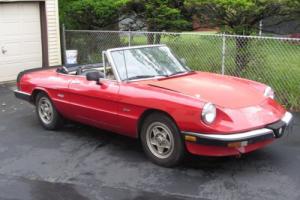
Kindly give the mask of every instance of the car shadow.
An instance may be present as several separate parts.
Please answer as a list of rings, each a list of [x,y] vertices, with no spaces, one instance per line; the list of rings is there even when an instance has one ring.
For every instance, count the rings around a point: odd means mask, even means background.
[[[99,142],[98,148],[108,145],[110,145],[117,146],[122,149],[130,150],[138,152],[143,152],[142,147],[140,143],[139,144],[139,140],[122,135],[112,132],[94,127],[83,124],[76,122],[70,121],[66,123],[66,125],[59,131],[64,133],[65,134],[69,134],[76,137],[84,137],[84,139],[89,140],[95,140]]]
[[[145,159],[145,162],[150,162],[146,157],[146,156],[143,152],[142,146],[139,140],[111,132],[75,122],[68,122],[60,131],[64,134],[68,134],[72,136],[83,138],[90,141],[97,141],[96,149],[109,145],[115,147],[120,153],[120,158],[125,151],[129,160],[131,156],[139,154]],[[194,169],[198,169],[208,171],[223,170],[228,167],[237,166],[242,169],[244,164],[246,168],[250,164],[259,161],[264,161],[264,162],[268,159],[272,159],[273,157],[271,152],[261,149],[263,150],[259,150],[245,154],[239,157],[234,156],[226,157],[216,157],[198,156],[187,153],[185,158],[180,165],[179,165],[174,168],[179,170]]]

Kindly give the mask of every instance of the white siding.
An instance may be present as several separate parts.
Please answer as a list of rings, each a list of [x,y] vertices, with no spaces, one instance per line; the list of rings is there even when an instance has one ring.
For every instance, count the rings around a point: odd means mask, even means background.
[[[61,64],[61,53],[60,34],[59,24],[58,5],[58,0],[46,0],[46,6],[47,20],[48,40],[48,44],[49,64],[50,66],[59,65]]]

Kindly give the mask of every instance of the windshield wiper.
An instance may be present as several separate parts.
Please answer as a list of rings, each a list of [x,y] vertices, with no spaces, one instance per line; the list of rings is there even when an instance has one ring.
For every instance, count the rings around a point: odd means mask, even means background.
[[[189,73],[194,71],[179,71],[177,72],[176,72],[172,74],[168,75],[168,77],[171,76],[178,75],[176,74]]]
[[[132,80],[137,79],[150,78],[155,77],[155,75],[139,75],[131,77],[130,77],[124,80]]]

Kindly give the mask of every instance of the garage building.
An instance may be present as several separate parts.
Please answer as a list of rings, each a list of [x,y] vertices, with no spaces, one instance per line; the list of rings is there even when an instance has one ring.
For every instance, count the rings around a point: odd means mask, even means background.
[[[18,73],[23,70],[28,69],[45,67],[59,65],[61,64],[61,52],[58,9],[58,0],[33,0],[29,1],[5,0],[0,0],[0,82],[15,80]]]

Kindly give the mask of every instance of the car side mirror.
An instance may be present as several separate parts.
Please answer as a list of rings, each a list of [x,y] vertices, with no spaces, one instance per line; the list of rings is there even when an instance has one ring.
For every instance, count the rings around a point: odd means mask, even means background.
[[[105,77],[103,75],[103,74],[99,72],[88,72],[86,75],[86,79],[89,81],[96,81],[97,84],[101,85],[100,79]]]

